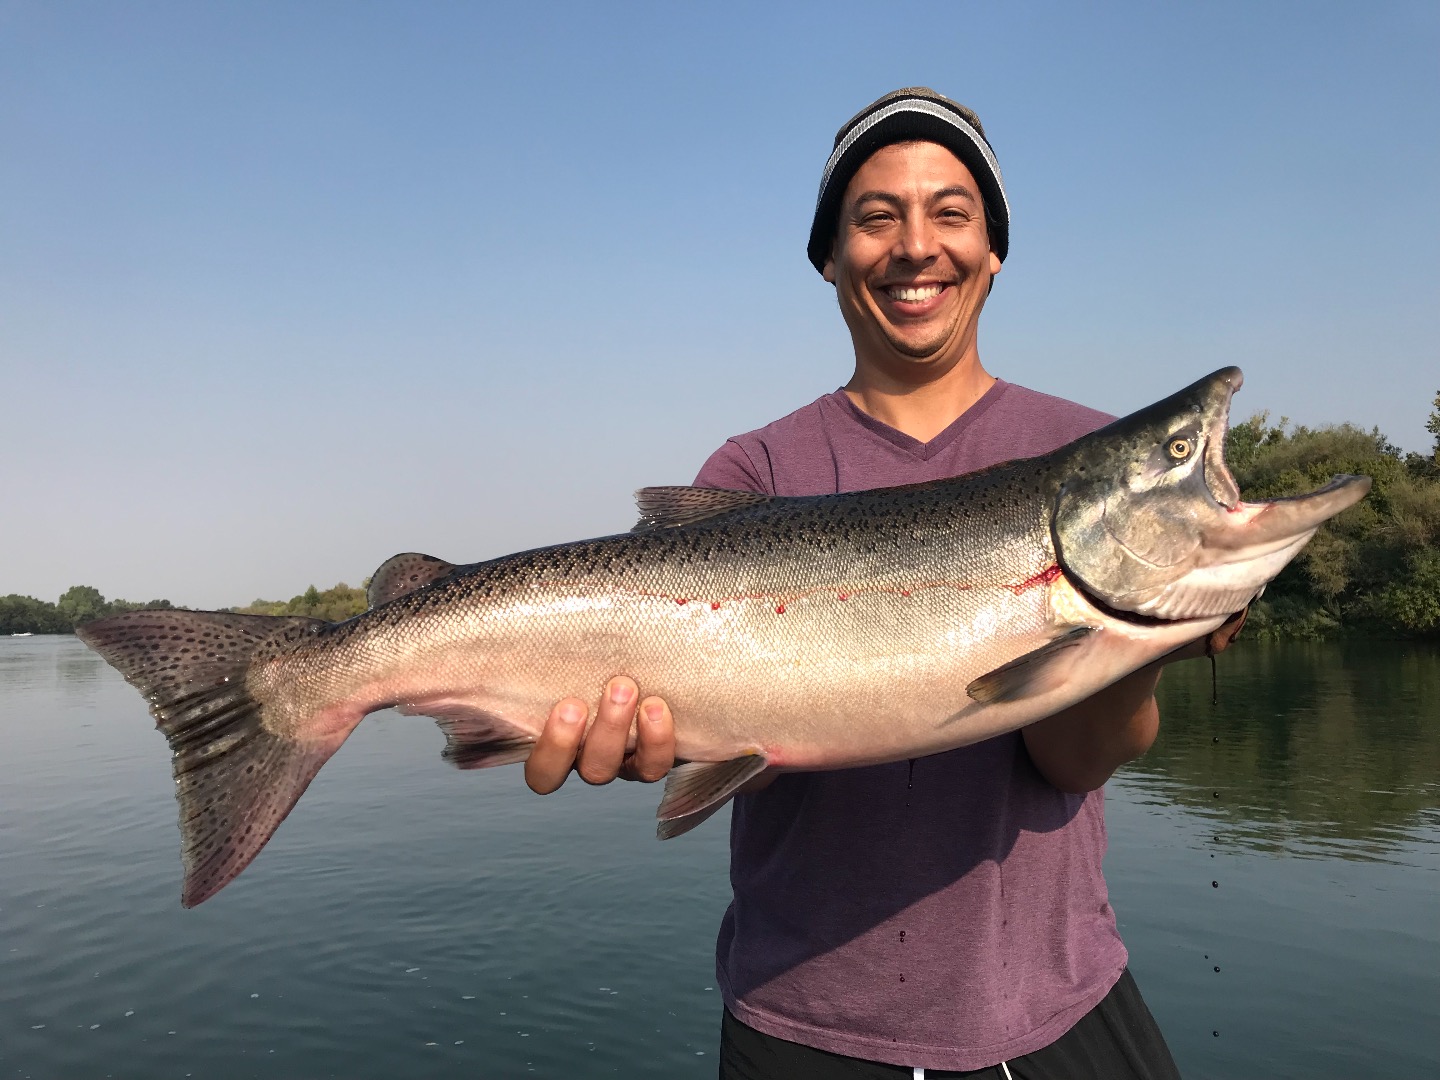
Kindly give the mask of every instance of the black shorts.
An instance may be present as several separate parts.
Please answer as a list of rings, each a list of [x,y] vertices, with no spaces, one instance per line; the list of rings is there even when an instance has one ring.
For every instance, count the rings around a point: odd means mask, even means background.
[[[987,1068],[965,1072],[925,1069],[925,1080],[960,1077],[1006,1080],[1007,1075],[1014,1080],[1179,1080],[1178,1070],[1159,1030],[1127,969],[1106,997],[1055,1042],[1035,1052]],[[914,1069],[833,1054],[761,1033],[738,1021],[727,1009],[722,1020],[719,1080],[913,1080]]]

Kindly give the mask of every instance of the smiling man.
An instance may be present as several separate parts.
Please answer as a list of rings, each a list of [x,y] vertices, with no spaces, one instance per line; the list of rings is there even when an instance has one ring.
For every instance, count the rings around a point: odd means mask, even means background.
[[[1119,766],[1145,752],[1157,735],[1156,668],[1139,671],[1083,703],[1012,734],[913,762],[829,772],[762,775],[735,801],[731,831],[733,901],[720,927],[716,972],[725,998],[720,1074],[734,1080],[951,1076],[1116,1080],[1177,1076],[1173,1060],[1130,975],[1101,870],[1106,841],[1101,787]],[[814,495],[929,481],[1048,452],[1107,422],[1104,414],[997,379],[980,364],[978,319],[1008,251],[1010,212],[996,158],[974,113],[929,89],[899,90],[874,102],[841,128],[825,167],[808,246],[810,260],[834,289],[854,345],[854,369],[844,387],[761,429],[730,440],[703,465],[696,484],[782,495]],[[560,701],[526,766],[527,781],[540,793],[558,788],[573,767],[589,782],[660,778],[673,764],[673,725],[665,704],[618,676],[594,712],[579,698]],[[1239,627],[1234,620],[1207,644],[1222,648]],[[638,733],[633,753],[625,750],[633,722]]]

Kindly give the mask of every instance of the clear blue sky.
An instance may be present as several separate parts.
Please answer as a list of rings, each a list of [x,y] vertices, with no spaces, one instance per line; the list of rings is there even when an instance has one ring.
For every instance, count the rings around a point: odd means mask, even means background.
[[[978,109],[994,141],[1014,206],[1011,254],[982,321],[981,356],[994,374],[1118,413],[1146,403],[1223,364],[1240,363],[1248,378],[1235,410],[1378,426],[1404,448],[1428,447],[1424,423],[1440,372],[1440,5],[1413,3],[615,5],[411,3],[88,3],[0,0],[0,589],[52,599],[72,583],[96,584],[106,595],[217,607],[363,577],[394,551],[424,550],[458,562],[629,527],[634,487],[687,481],[718,443],[835,389],[850,373],[850,347],[830,291],[803,256],[815,187],[836,126],[869,100],[900,85],[928,84]]]

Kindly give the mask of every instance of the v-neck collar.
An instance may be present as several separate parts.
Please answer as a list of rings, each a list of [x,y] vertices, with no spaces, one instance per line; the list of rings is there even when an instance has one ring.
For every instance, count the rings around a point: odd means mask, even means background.
[[[986,412],[994,405],[1010,386],[1005,380],[997,378],[982,396],[963,413],[930,441],[923,442],[871,416],[859,408],[841,388],[830,395],[840,409],[853,420],[869,432],[917,460],[927,461],[943,452],[954,443]]]

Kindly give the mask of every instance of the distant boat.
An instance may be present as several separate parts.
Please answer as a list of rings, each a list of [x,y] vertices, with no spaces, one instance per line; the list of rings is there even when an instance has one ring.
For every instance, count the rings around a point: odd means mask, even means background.
[[[28,637],[33,636],[33,632],[17,632],[10,635],[12,637]]]

